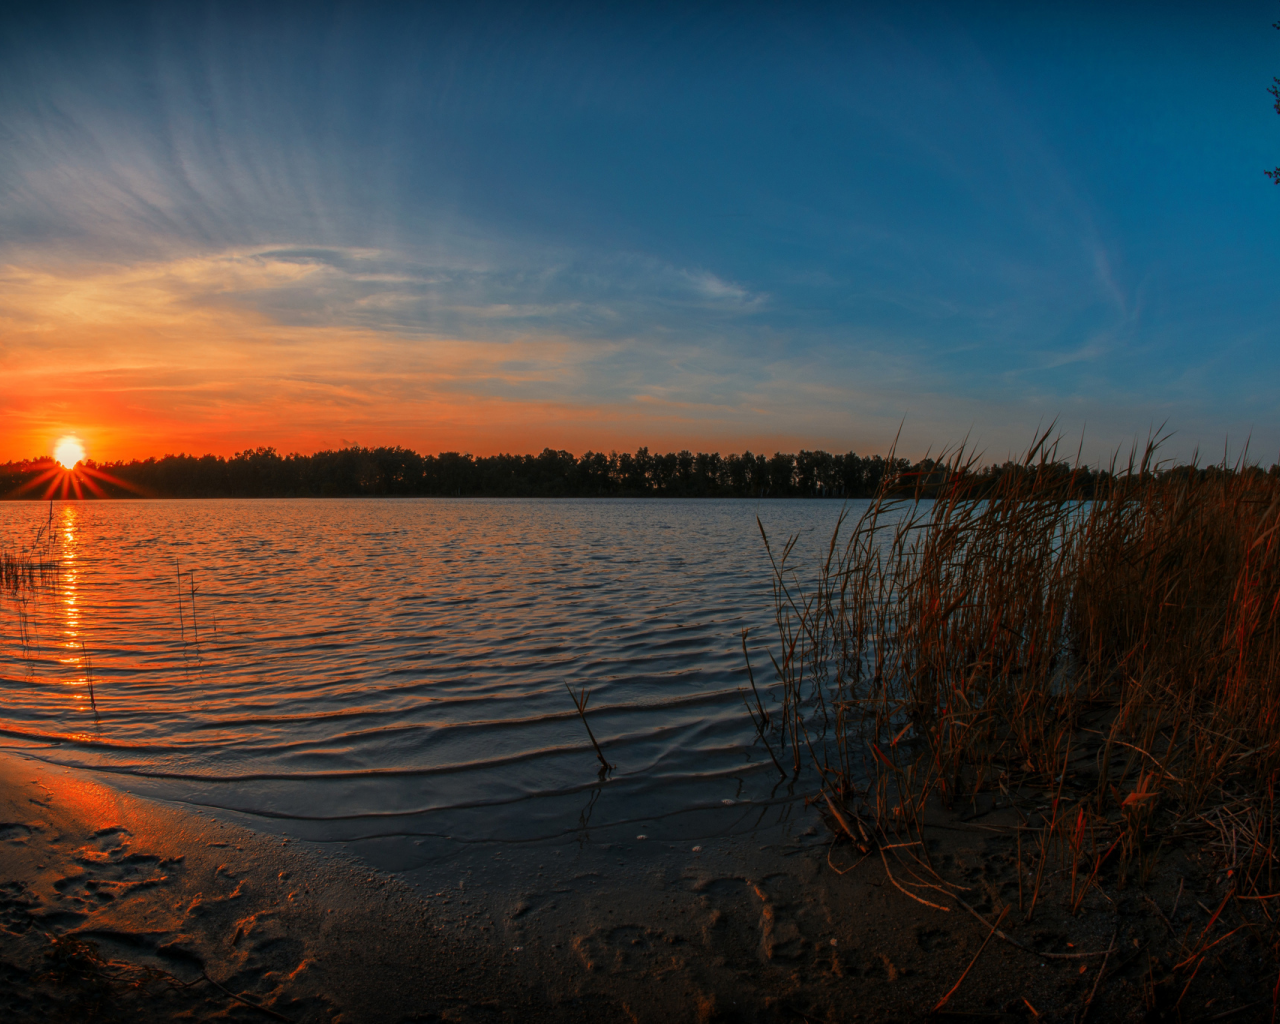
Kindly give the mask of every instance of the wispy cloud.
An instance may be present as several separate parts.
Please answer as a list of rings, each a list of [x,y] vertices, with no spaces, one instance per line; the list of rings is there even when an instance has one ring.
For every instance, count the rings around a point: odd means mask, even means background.
[[[331,444],[352,433],[388,440],[397,425],[421,443],[495,444],[498,432],[527,426],[534,411],[548,423],[592,420],[654,421],[641,402],[656,393],[695,395],[708,423],[741,421],[735,397],[758,388],[771,371],[761,360],[713,354],[688,339],[691,315],[712,322],[749,314],[753,301],[747,292],[710,275],[634,259],[607,271],[608,294],[578,299],[593,271],[558,264],[531,271],[472,262],[409,262],[372,249],[275,246],[120,267],[7,267],[0,271],[0,393],[10,414],[6,442],[18,450],[75,419],[106,424],[100,429],[80,428],[107,450],[134,452],[147,438],[182,437],[223,448],[250,434]],[[685,335],[681,342],[653,338],[664,316]],[[450,425],[446,439],[423,440],[442,424]],[[649,323],[650,333],[638,338],[635,324]],[[668,435],[676,421],[656,431]]]
[[[1179,11],[1157,24],[1100,12],[994,14],[986,8],[751,8],[731,17],[715,6],[682,13],[506,7],[318,8],[293,16],[269,8],[85,5],[72,20],[32,11],[0,31],[0,392],[9,454],[26,454],[63,423],[135,455],[177,444],[223,450],[236,443],[335,444],[343,438],[479,448],[652,443],[880,447],[907,414],[909,439],[921,448],[969,429],[1021,445],[1027,424],[1060,415],[1097,426],[1172,417],[1237,432],[1242,421],[1276,422],[1279,354],[1275,197],[1257,173],[1275,125],[1266,103],[1251,111],[1271,56],[1235,19]],[[1117,53],[1183,54],[1177,83]],[[1213,116],[1167,118],[1191,101]]]
[[[407,269],[376,250],[270,248],[124,267],[0,271],[0,395],[7,413],[4,458],[44,451],[59,432],[75,428],[98,458],[179,450],[227,452],[262,443],[303,450],[342,444],[344,439],[476,451],[683,445],[772,451],[775,447],[882,448],[906,416],[905,445],[923,450],[964,422],[987,424],[979,440],[1017,447],[1027,416],[1039,415],[1034,394],[958,397],[911,346],[889,337],[865,338],[856,349],[837,345],[800,356],[762,337],[754,348],[717,338],[663,345],[647,338],[542,330],[538,325],[555,303],[504,309],[492,293],[555,290],[554,273],[521,286],[483,266]],[[672,293],[644,296],[646,303],[709,305],[717,317],[744,304],[735,289],[695,287],[686,271],[649,270],[649,278],[672,282]],[[1068,408],[1071,424],[1089,418],[1102,444],[1112,440],[1117,413],[1094,402]],[[422,290],[480,333],[456,336],[434,329],[443,316],[421,314]],[[305,294],[300,313],[281,294]],[[325,307],[324,324],[312,319],[317,303]],[[506,324],[498,336],[487,330],[495,319]],[[371,303],[388,302],[393,312],[369,309]]]

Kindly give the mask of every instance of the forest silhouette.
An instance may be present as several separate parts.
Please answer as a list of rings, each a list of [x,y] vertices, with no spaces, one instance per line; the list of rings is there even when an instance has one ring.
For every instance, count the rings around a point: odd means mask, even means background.
[[[268,446],[224,456],[179,454],[141,460],[98,463],[91,461],[65,472],[49,457],[0,464],[0,497],[38,499],[54,497],[257,498],[390,496],[521,497],[635,497],[868,498],[886,485],[928,496],[945,483],[944,465],[928,458],[915,462],[894,456],[843,454],[804,450],[787,454],[652,453],[644,446],[634,453],[591,452],[578,456],[563,450],[544,449],[540,454],[477,456],[455,452],[424,455],[403,447],[355,447],[284,456]],[[1007,462],[965,470],[969,489],[976,497],[992,489],[1003,474],[1030,471],[1020,463]],[[1055,469],[1071,480],[1071,492],[1086,499],[1110,473],[1062,462]],[[1170,467],[1163,471],[1224,472],[1214,468]]]

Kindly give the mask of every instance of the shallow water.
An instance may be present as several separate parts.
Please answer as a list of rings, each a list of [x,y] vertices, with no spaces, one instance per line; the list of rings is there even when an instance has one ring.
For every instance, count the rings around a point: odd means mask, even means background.
[[[829,539],[842,505],[828,500],[355,500],[9,503],[0,506],[0,537],[10,550],[29,544],[48,519],[55,538],[56,572],[52,583],[21,608],[6,596],[0,615],[0,743],[53,762],[104,771],[131,790],[270,819],[272,827],[322,841],[503,842],[570,837],[602,826],[678,838],[751,829],[793,801],[756,739],[738,689],[746,683],[739,633],[767,640],[772,616],[768,561],[755,519],[759,515],[772,539],[800,534],[795,564],[809,569]],[[604,777],[564,684],[589,690],[588,721],[615,769]],[[763,653],[754,662],[761,682],[769,675]]]

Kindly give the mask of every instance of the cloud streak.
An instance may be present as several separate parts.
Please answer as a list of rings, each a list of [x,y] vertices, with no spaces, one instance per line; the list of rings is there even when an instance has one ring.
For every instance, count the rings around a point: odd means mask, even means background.
[[[689,444],[692,437],[709,448],[844,447],[852,434],[888,439],[907,415],[907,443],[927,447],[949,423],[981,418],[1015,434],[1027,401],[966,400],[947,393],[945,378],[920,369],[918,354],[868,342],[853,359],[846,348],[817,352],[805,360],[766,342],[747,352],[734,339],[694,342],[620,334],[610,339],[590,325],[576,333],[544,330],[547,307],[524,294],[519,303],[494,303],[491,289],[511,293],[518,275],[475,266],[407,270],[381,252],[273,247],[118,268],[37,271],[10,267],[0,272],[0,398],[7,409],[7,458],[43,451],[60,432],[78,429],[98,459],[177,450],[229,452],[269,440],[283,448],[306,450],[345,443],[404,443],[426,450],[535,450],[546,444],[576,450]],[[706,277],[667,268],[646,278],[672,287],[620,289],[632,302],[749,320],[754,301],[735,288],[706,287]],[[545,272],[530,288],[539,293],[563,287]],[[463,323],[475,333],[457,335],[436,328],[445,323]],[[1093,403],[1094,421],[1106,424],[1106,412]]]
[[[1105,10],[1011,14],[952,7],[737,12],[526,8],[498,3],[485,8],[318,7],[292,18],[267,9],[157,5],[120,13],[87,5],[8,19],[0,40],[0,391],[11,418],[0,440],[9,458],[47,447],[50,431],[75,428],[119,455],[264,443],[308,448],[349,439],[473,449],[650,444],[882,448],[907,414],[907,443],[920,449],[966,433],[1016,448],[1039,420],[1089,421],[1100,449],[1167,417],[1199,441],[1255,426],[1262,447],[1280,447],[1280,266],[1276,190],[1245,188],[1274,125],[1242,113],[1273,70],[1243,20],[1178,13],[1154,25]],[[1138,59],[1157,41],[1177,77]],[[1167,109],[1214,110],[1168,128]]]

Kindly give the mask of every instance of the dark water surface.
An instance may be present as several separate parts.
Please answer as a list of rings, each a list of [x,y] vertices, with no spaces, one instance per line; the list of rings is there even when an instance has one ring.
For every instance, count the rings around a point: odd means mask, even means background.
[[[238,812],[280,831],[319,841],[394,841],[400,867],[451,844],[555,840],[606,827],[676,839],[750,830],[793,802],[756,738],[738,689],[746,683],[739,634],[744,626],[766,641],[772,618],[768,560],[755,522],[758,514],[773,540],[800,533],[796,564],[808,571],[829,539],[842,505],[831,501],[657,500],[366,500],[66,502],[51,508],[57,566],[52,584],[21,608],[6,596],[0,615],[0,745],[61,764],[90,768],[137,792]],[[47,504],[0,504],[0,538],[10,550],[28,545],[51,514]],[[603,777],[564,684],[590,689],[589,722],[616,769]],[[755,663],[761,683],[771,675],[763,656]],[[99,721],[90,707],[88,679],[93,678]]]

